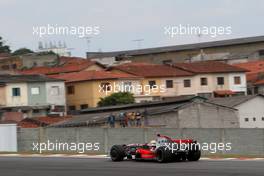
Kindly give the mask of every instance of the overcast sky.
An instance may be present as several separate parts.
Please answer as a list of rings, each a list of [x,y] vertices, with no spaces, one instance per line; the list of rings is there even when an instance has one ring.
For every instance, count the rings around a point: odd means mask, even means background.
[[[59,0],[0,0],[0,33],[11,47],[14,50],[21,47],[26,47],[36,51],[39,41],[47,42],[52,41],[66,41],[68,48],[73,48],[72,53],[75,56],[84,56],[87,49],[87,43],[85,39],[74,35],[55,35],[45,36],[41,38],[37,35],[33,35],[33,26],[45,26],[49,25],[66,26],[100,26],[100,34],[91,36],[90,51],[108,51],[134,49],[138,47],[137,42],[131,41],[137,39],[145,39],[141,43],[141,48],[144,48],[191,43],[241,37],[263,35],[264,22],[263,18],[264,14],[264,0],[163,0],[75,0],[71,1]],[[196,35],[180,35],[172,38],[164,34],[164,26],[178,26],[178,24],[196,26],[232,26],[232,34],[215,37],[204,35],[199,39]]]

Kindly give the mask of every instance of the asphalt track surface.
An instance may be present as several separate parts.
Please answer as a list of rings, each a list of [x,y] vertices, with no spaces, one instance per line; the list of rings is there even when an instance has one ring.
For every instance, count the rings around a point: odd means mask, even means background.
[[[179,162],[162,164],[153,162],[139,162],[133,161],[113,162],[108,159],[91,159],[69,158],[30,158],[4,157],[0,157],[0,175],[3,176],[102,176],[167,176],[223,176],[236,176],[240,175],[251,176],[255,175],[262,176],[264,175],[264,161],[211,161],[203,160],[196,162]]]

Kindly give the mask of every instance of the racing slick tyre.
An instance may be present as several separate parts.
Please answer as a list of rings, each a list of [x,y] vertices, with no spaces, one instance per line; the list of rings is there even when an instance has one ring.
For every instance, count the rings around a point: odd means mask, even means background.
[[[164,163],[172,161],[172,155],[173,155],[170,150],[165,147],[166,146],[163,146],[159,147],[156,151],[156,160],[160,163]]]
[[[124,157],[126,156],[124,148],[122,145],[115,145],[111,147],[110,152],[110,156],[113,162],[114,161],[123,161]]]
[[[187,155],[187,159],[190,161],[198,161],[200,159],[201,155],[201,151],[199,150],[191,150],[193,151],[189,151],[189,153]]]

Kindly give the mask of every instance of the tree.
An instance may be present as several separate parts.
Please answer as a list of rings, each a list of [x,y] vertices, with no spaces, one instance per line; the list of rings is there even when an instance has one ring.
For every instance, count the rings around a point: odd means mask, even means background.
[[[35,53],[33,51],[27,48],[21,48],[17,50],[12,53],[12,55],[21,55],[31,53]]]
[[[10,53],[11,52],[10,47],[11,46],[5,45],[5,42],[1,36],[0,37],[0,53]]]
[[[126,92],[117,92],[119,93],[114,93],[104,98],[100,98],[100,101],[98,102],[98,106],[102,107],[103,106],[108,106],[119,105],[130,104],[135,102],[135,100],[132,93]]]

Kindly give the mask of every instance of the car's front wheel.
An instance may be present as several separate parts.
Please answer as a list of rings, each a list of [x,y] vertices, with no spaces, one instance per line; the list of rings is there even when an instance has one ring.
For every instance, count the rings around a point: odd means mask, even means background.
[[[161,147],[159,147],[156,151],[156,160],[161,163],[170,162],[172,159],[172,154],[170,150],[163,146]]]

